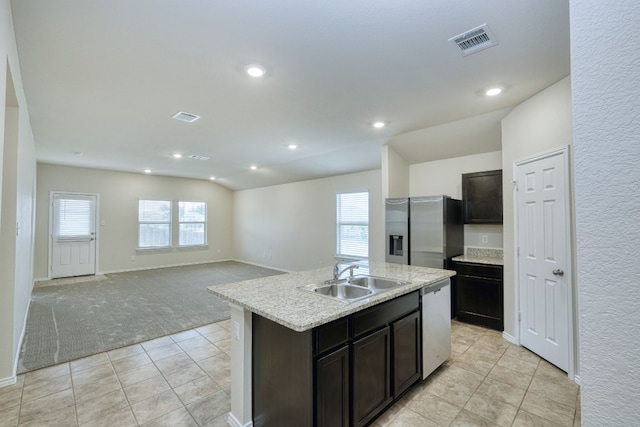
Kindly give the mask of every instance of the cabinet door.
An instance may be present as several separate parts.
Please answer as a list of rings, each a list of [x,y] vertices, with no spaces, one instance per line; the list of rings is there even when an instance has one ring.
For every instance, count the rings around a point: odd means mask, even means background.
[[[463,210],[464,222],[468,224],[503,224],[503,216],[502,170],[489,171],[465,174],[462,175]]]
[[[417,311],[391,324],[392,346],[392,360],[393,366],[392,373],[393,389],[392,394],[395,399],[419,379],[421,374],[420,353],[420,312]]]
[[[347,427],[349,424],[349,346],[344,347],[317,360],[316,365],[316,427]]]
[[[461,275],[457,275],[458,299],[458,318],[460,321],[478,324],[484,326],[499,330],[503,330],[503,289],[502,280],[498,279],[477,277],[472,277]]]
[[[390,330],[388,326],[382,329],[354,342],[352,346],[352,368],[353,372],[352,395],[353,402],[352,411],[352,425],[358,427],[365,425],[389,404],[392,400],[390,382]]]

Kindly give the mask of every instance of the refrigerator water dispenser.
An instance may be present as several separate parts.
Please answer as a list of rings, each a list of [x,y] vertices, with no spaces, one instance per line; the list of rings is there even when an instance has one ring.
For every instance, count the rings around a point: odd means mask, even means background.
[[[403,235],[389,235],[389,255],[398,256],[403,256]]]

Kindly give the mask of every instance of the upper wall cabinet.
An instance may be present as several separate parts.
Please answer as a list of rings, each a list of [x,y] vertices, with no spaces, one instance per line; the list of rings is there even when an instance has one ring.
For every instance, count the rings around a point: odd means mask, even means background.
[[[462,174],[463,214],[465,224],[503,224],[503,219],[502,169],[490,171]]]

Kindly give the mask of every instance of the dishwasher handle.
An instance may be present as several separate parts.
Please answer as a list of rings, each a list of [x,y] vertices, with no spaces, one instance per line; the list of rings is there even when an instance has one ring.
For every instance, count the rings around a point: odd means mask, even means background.
[[[448,278],[443,280],[442,280],[426,286],[420,289],[420,294],[421,296],[432,293],[434,294],[440,291],[444,287],[450,285],[450,279]]]

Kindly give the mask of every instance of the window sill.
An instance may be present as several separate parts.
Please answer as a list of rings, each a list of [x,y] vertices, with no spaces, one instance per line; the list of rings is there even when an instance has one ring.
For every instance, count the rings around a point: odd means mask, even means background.
[[[200,250],[205,250],[209,248],[210,247],[206,244],[202,245],[198,245],[182,246],[178,246],[176,249],[179,251]]]
[[[136,253],[139,254],[144,254],[163,253],[172,252],[174,248],[170,247],[150,247],[148,248],[136,248]]]
[[[336,254],[335,259],[339,261],[350,262],[354,262],[365,261],[369,258],[367,257],[361,257],[348,255],[344,255]]]

